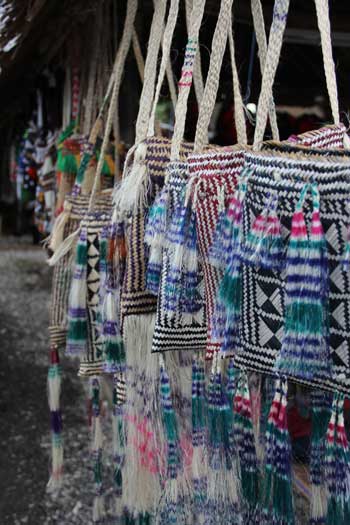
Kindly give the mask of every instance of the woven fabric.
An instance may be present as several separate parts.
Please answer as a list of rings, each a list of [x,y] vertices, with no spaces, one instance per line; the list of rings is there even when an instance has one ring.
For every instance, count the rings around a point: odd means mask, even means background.
[[[249,234],[254,220],[263,208],[270,192],[274,189],[278,192],[279,200],[278,213],[282,226],[282,233],[285,245],[290,233],[292,216],[305,181],[312,180],[317,183],[320,194],[320,213],[327,244],[329,275],[329,313],[330,347],[333,375],[323,380],[298,381],[331,390],[338,389],[348,393],[350,385],[349,374],[350,352],[350,292],[348,275],[342,271],[341,260],[344,250],[348,212],[347,205],[350,182],[348,177],[349,163],[346,159],[328,157],[329,153],[322,156],[312,157],[309,150],[310,157],[272,153],[246,153],[246,165],[252,168],[253,172],[249,180],[249,188],[244,205],[243,234],[245,238]],[[285,272],[262,270],[243,263],[242,268],[243,296],[241,323],[241,346],[235,361],[237,365],[261,372],[271,372],[282,343],[285,306]],[[311,209],[309,201],[304,211],[306,219],[310,223]]]
[[[126,244],[127,254],[126,267],[121,299],[121,316],[123,321],[124,317],[128,315],[135,315],[145,313],[155,313],[157,306],[157,298],[153,295],[146,291],[146,281],[147,259],[144,243],[145,227],[148,210],[157,195],[163,187],[166,172],[166,168],[169,162],[171,145],[169,139],[160,137],[151,137],[146,140],[147,147],[146,160],[149,182],[149,188],[146,205],[142,210],[138,210],[133,216],[130,224],[126,225],[125,229],[126,233]],[[180,152],[180,157],[183,162],[191,151],[193,146],[189,144],[183,143]]]
[[[220,344],[214,341],[212,335],[212,325],[216,295],[223,275],[221,270],[208,263],[208,252],[211,245],[218,220],[220,208],[228,203],[228,201],[234,194],[238,175],[243,165],[244,159],[244,152],[233,147],[211,149],[202,154],[190,155],[189,160],[189,170],[191,179],[197,176],[197,181],[193,195],[196,218],[198,246],[198,252],[201,259],[204,277],[204,288],[207,322],[207,329],[206,358],[211,359],[214,353],[220,351]]]
[[[157,308],[157,315],[153,339],[152,352],[160,352],[172,350],[204,350],[206,343],[206,324],[203,299],[202,300],[201,308],[196,317],[197,322],[192,322],[188,324],[184,324],[182,318],[181,305],[177,302],[171,312],[172,307],[167,300],[168,296],[167,289],[171,272],[171,251],[164,248],[162,256],[162,269],[160,279],[160,284]],[[168,207],[167,212],[169,217],[172,217],[178,205],[179,205],[188,181],[189,173],[187,167],[187,163],[179,162],[174,162],[169,166],[168,173],[167,189],[168,193]],[[199,268],[198,277],[199,282],[203,279]],[[170,228],[168,233],[172,233]]]
[[[285,142],[293,143],[302,146],[324,149],[340,149],[344,147],[344,135],[346,132],[346,127],[342,124],[334,125],[325,126],[318,130],[309,131],[300,135],[293,135]]]
[[[103,351],[103,336],[101,324],[101,308],[100,310],[101,299],[100,294],[102,289],[100,259],[101,261],[101,245],[100,241],[103,232],[107,230],[109,226],[111,215],[112,202],[111,196],[107,205],[107,209],[101,210],[97,209],[87,215],[81,222],[81,228],[87,230],[87,254],[86,287],[87,291],[86,302],[88,325],[88,334],[86,344],[86,355],[80,358],[79,376],[94,376],[102,373],[104,360]]]
[[[71,252],[67,252],[57,263],[54,268],[52,282],[49,328],[50,340],[50,344],[61,348],[65,346],[67,333],[67,317],[68,299],[72,275]],[[63,237],[64,239],[77,230],[81,221],[87,212],[89,201],[89,196],[85,195],[74,196],[67,196],[65,207],[69,214],[64,229]],[[111,191],[101,192],[95,203],[95,209],[103,213],[109,213],[111,204]]]

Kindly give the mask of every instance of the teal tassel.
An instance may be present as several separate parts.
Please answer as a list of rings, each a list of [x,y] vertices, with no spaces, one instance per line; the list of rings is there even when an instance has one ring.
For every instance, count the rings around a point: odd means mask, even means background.
[[[259,268],[259,267],[270,270],[281,270],[283,265],[283,254],[284,250],[281,232],[281,225],[277,215],[278,194],[275,191],[268,199],[268,201],[262,213],[254,221],[250,232],[242,247],[242,259],[245,263]]]
[[[327,525],[348,525],[350,514],[350,491],[349,487],[350,471],[350,452],[344,424],[344,417],[343,413],[344,405],[344,394],[336,393],[333,400],[332,411],[327,433],[325,463],[326,465],[326,479],[328,495],[328,504],[326,521]]]
[[[310,463],[311,498],[310,525],[324,524],[326,519],[327,503],[325,481],[325,457],[326,435],[331,412],[330,394],[317,390],[311,390],[312,412],[312,427],[311,440]]]
[[[82,355],[86,350],[88,331],[87,306],[87,284],[86,280],[87,276],[87,230],[82,228],[76,250],[76,259],[69,299],[68,316],[67,354],[72,355]]]
[[[331,362],[328,343],[329,335],[328,308],[328,268],[325,237],[320,219],[319,206],[319,192],[316,184],[306,184],[302,191],[293,216],[291,233],[287,256],[286,299],[284,333],[281,350],[275,364],[275,369],[278,373],[305,380],[310,380],[328,378],[331,374]],[[312,189],[313,203],[313,209],[310,236],[308,234],[303,211],[304,200],[309,189]]]
[[[99,379],[96,377],[91,379],[92,418],[92,425],[93,439],[92,448],[94,464],[93,468],[94,476],[94,480],[96,488],[96,492],[93,509],[93,522],[98,522],[103,519],[105,515],[102,479],[102,450],[103,438],[101,422],[100,403],[100,388]]]
[[[238,379],[236,391],[234,399],[234,417],[233,424],[235,441],[239,460],[241,487],[241,491],[247,513],[247,523],[255,517],[257,513],[259,500],[259,470],[256,450],[252,417],[251,403],[247,376],[245,372],[241,372]]]
[[[195,355],[193,359],[192,370],[192,437],[193,449],[192,466],[193,484],[195,511],[200,514],[205,509],[206,493],[206,477],[207,473],[205,440],[206,422],[205,376],[205,369],[203,357]]]
[[[287,380],[276,379],[276,384],[275,395],[271,407],[267,425],[266,440],[265,485],[264,483],[263,505],[266,516],[272,516],[272,522],[277,525],[294,525],[294,519],[291,467],[291,447],[287,424]]]

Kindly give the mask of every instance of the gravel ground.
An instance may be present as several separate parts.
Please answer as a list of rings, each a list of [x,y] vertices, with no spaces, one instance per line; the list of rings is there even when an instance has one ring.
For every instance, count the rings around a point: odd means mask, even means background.
[[[3,240],[0,244],[0,328],[1,343],[0,362],[0,410],[1,432],[0,463],[1,467],[0,486],[0,525],[17,525],[25,523],[30,525],[73,524],[91,524],[91,484],[87,481],[92,478],[88,451],[88,433],[84,411],[84,400],[81,385],[72,363],[64,362],[63,396],[65,452],[65,476],[63,489],[57,498],[47,494],[45,490],[49,472],[50,435],[46,391],[46,381],[48,357],[48,311],[51,277],[51,273],[45,262],[45,255],[41,249]]]
[[[0,419],[1,423],[0,448],[0,525],[48,525],[55,524],[64,525],[91,524],[92,476],[83,390],[73,363],[63,360],[63,397],[62,401],[65,445],[65,474],[63,489],[56,498],[46,493],[46,485],[48,478],[50,445],[49,422],[46,393],[46,380],[48,357],[48,313],[51,273],[45,262],[45,255],[41,248],[34,248],[24,242],[9,239],[5,241],[0,239],[0,333],[2,345],[0,355]],[[307,525],[304,498],[296,497],[298,516],[297,525]],[[107,465],[105,473],[111,480],[111,466]],[[108,493],[111,508],[112,489]],[[112,518],[109,523],[116,523]]]

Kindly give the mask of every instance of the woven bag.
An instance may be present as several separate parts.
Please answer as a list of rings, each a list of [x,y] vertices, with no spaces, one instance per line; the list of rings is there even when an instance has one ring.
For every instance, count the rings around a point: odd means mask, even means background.
[[[218,352],[221,346],[213,336],[213,320],[215,301],[219,284],[222,278],[222,271],[209,263],[209,247],[211,246],[219,215],[227,205],[228,201],[234,196],[238,176],[243,165],[247,141],[245,117],[236,64],[233,33],[229,31],[229,42],[233,79],[233,96],[235,111],[235,123],[238,141],[241,146],[218,148],[211,147],[207,151],[190,155],[189,160],[190,184],[193,184],[193,178],[197,179],[192,193],[195,200],[194,206],[196,217],[196,224],[198,244],[198,252],[201,259],[204,274],[205,300],[208,329],[206,352],[207,359],[211,359],[214,352]],[[252,0],[252,8],[253,20],[258,44],[262,71],[263,70],[267,47],[263,14],[260,0]],[[271,101],[270,114],[270,120],[274,139],[278,140],[277,118],[273,101]]]
[[[149,209],[164,185],[166,169],[170,159],[171,144],[169,139],[160,137],[148,137],[143,143],[146,148],[145,158],[144,162],[147,168],[147,176],[149,183],[149,190],[143,206],[135,211],[129,224],[126,229],[126,244],[127,250],[126,267],[121,298],[121,317],[123,321],[126,316],[133,315],[155,313],[157,305],[157,298],[146,290],[146,284],[147,252],[144,244],[145,230],[145,226]],[[183,142],[180,151],[180,157],[182,162],[186,162],[187,157],[192,150],[193,145]]]
[[[151,352],[161,352],[175,350],[204,350],[206,343],[206,322],[203,292],[203,269],[193,261],[197,269],[186,268],[185,258],[176,268],[177,254],[184,250],[192,250],[192,260],[197,257],[195,246],[187,245],[185,229],[191,228],[191,221],[194,216],[187,208],[186,201],[187,188],[193,181],[189,179],[190,175],[188,163],[179,162],[178,150],[183,133],[188,92],[190,88],[194,56],[194,43],[197,38],[190,36],[180,84],[179,101],[177,107],[171,159],[167,173],[167,181],[164,195],[167,201],[168,224],[165,228],[165,248],[162,254],[162,259],[156,321]],[[197,151],[205,148],[210,118],[215,102],[222,60],[227,41],[229,24],[231,17],[232,2],[221,2],[220,11],[213,39],[211,61],[207,80],[200,108],[195,144]],[[180,225],[188,221],[188,225]]]
[[[48,487],[53,491],[60,486],[63,469],[62,420],[60,406],[61,374],[59,362],[59,349],[71,335],[71,312],[68,308],[68,302],[72,308],[73,287],[80,281],[80,292],[79,299],[83,304],[83,309],[86,316],[84,331],[79,333],[79,337],[83,336],[85,353],[81,353],[80,375],[100,375],[101,367],[99,323],[100,281],[100,260],[101,232],[109,225],[112,206],[112,190],[100,191],[102,173],[112,125],[112,116],[115,112],[124,65],[131,41],[132,30],[137,9],[137,1],[129,0],[124,32],[116,58],[104,103],[84,150],[72,194],[66,201],[64,211],[57,220],[56,229],[50,242],[56,241],[57,248],[50,260],[51,264],[56,264],[54,272],[50,326],[50,341],[51,355],[48,379],[49,402],[52,428],[52,472]],[[103,111],[110,96],[111,102],[107,118],[105,132],[90,195],[82,195],[81,191],[88,168],[94,153]],[[102,507],[100,485],[94,503],[95,515],[103,514]],[[75,256],[76,260],[74,272],[71,271],[71,251],[80,232]],[[80,258],[81,238],[85,233],[86,239],[85,260]],[[95,401],[98,400],[99,382],[91,384],[92,392],[96,392]],[[97,415],[100,407],[95,406],[95,427],[98,428]],[[77,275],[77,262],[81,267],[82,273]],[[85,282],[81,277],[85,273]],[[95,469],[99,468],[96,463]]]
[[[249,171],[248,186],[243,208],[243,224],[240,250],[241,256],[242,298],[239,347],[236,356],[236,365],[253,370],[286,375],[292,380],[326,389],[348,391],[349,327],[347,307],[349,303],[349,284],[342,268],[342,258],[345,252],[347,217],[347,197],[349,189],[349,163],[346,152],[338,155],[338,149],[324,150],[310,148],[310,143],[318,148],[328,144],[341,146],[347,138],[340,123],[336,97],[329,89],[335,125],[316,132],[309,133],[292,143],[308,144],[308,148],[287,144],[266,143],[261,152],[255,151],[246,154],[245,170]],[[265,70],[258,112],[254,149],[260,144],[267,113],[267,108],[264,97],[272,84],[274,73]],[[274,17],[273,39],[283,35],[288,1]],[[313,198],[313,209],[307,196],[302,208],[297,207],[308,183],[319,198]],[[335,81],[335,71],[326,67],[327,85]],[[325,35],[320,26],[323,52],[331,56],[331,51],[325,44]],[[327,351],[331,373],[327,375],[323,373]],[[309,309],[315,317],[314,322],[306,322]],[[278,250],[272,260],[270,256],[272,248]],[[306,298],[308,307],[302,311],[300,304],[305,304]],[[304,344],[297,344],[302,333]],[[323,1],[317,0],[316,5],[318,10]],[[314,242],[313,232],[317,232],[318,240]],[[270,223],[270,230],[264,229]]]
[[[115,198],[119,219],[125,232],[125,240],[127,256],[120,305],[121,322],[123,326],[126,317],[131,315],[152,314],[156,312],[157,298],[146,290],[147,251],[144,243],[145,227],[148,211],[157,196],[163,187],[166,173],[166,168],[170,160],[171,142],[168,138],[154,136],[154,128],[156,108],[158,103],[165,74],[167,73],[169,86],[169,62],[172,38],[178,14],[179,1],[172,1],[162,41],[163,52],[156,86],[155,84],[158,55],[161,42],[160,25],[159,18],[164,18],[163,6],[156,15],[154,27],[151,31],[145,67],[145,80],[140,102],[140,107],[136,127],[136,145],[127,160],[122,183]],[[193,146],[182,141],[180,148],[180,158],[184,163]]]

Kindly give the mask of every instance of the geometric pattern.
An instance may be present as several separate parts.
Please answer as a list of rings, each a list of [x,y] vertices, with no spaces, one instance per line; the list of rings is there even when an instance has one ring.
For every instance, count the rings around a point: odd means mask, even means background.
[[[304,182],[311,174],[319,189],[321,202],[320,208],[321,220],[326,235],[329,278],[329,301],[330,349],[333,365],[332,376],[323,381],[301,382],[332,391],[336,389],[350,395],[350,288],[349,275],[342,270],[341,259],[345,248],[346,228],[349,221],[347,203],[350,192],[349,163],[326,159],[313,158],[309,149],[309,159],[303,154],[303,161],[296,158],[263,152],[246,154],[246,165],[255,171],[249,178],[248,189],[244,204],[243,217],[243,236],[247,235],[254,219],[267,202],[269,190],[277,190],[279,195],[278,215],[281,222],[285,248],[289,238],[292,216]],[[240,346],[236,360],[237,365],[255,371],[273,373],[273,367],[281,346],[283,336],[284,316],[285,271],[267,271],[242,264],[242,312],[240,330]],[[310,224],[311,210],[311,199],[305,202],[305,213],[307,224]],[[272,173],[279,174],[278,180],[271,176]]]
[[[110,214],[102,213],[103,214],[91,213],[87,218],[82,221],[81,226],[87,228],[87,275],[86,279],[87,287],[87,311],[88,323],[87,356],[81,359],[79,371],[79,376],[101,375],[103,362],[102,355],[103,350],[102,343],[102,337],[100,331],[100,239],[102,230],[108,226],[110,221]]]

